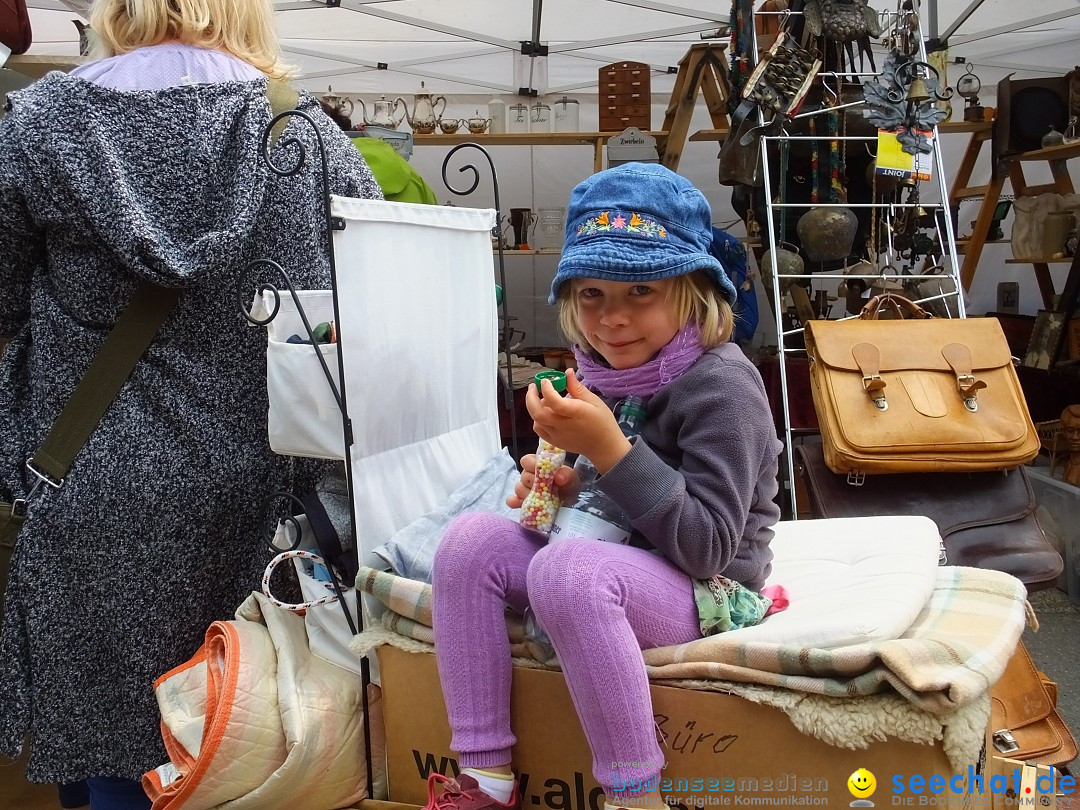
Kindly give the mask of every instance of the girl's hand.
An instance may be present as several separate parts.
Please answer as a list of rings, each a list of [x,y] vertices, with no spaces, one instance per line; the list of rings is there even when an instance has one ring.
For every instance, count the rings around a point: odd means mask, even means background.
[[[526,399],[526,405],[534,421],[534,432],[540,437],[565,450],[586,455],[603,475],[630,451],[631,445],[619,428],[614,415],[604,402],[579,382],[573,369],[567,371],[567,397],[561,397],[548,380],[544,380],[542,394],[537,393],[535,386],[530,386]]]
[[[521,462],[522,473],[513,493],[506,500],[507,505],[513,509],[520,508],[524,500],[531,490],[535,479],[535,469],[536,457],[533,453],[522,457]],[[563,465],[555,473],[554,482],[562,497],[567,497],[576,489],[577,481],[577,475],[571,467]]]

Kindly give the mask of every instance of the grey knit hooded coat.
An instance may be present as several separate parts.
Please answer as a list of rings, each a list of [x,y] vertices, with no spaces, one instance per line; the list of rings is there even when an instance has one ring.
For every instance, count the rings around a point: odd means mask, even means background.
[[[126,304],[139,279],[184,289],[184,294],[73,466],[64,487],[35,497],[17,545],[8,587],[0,647],[0,753],[13,757],[31,732],[30,779],[64,783],[97,774],[135,778],[166,761],[152,683],[195,653],[210,622],[228,618],[258,582],[270,555],[260,534],[270,493],[292,487],[302,464],[271,453],[267,440],[264,332],[243,319],[236,290],[242,270],[252,260],[269,257],[288,269],[298,289],[329,287],[315,135],[307,123],[294,117],[272,153],[286,162],[290,137],[308,146],[307,166],[294,177],[277,178],[259,158],[262,131],[272,117],[263,80],[180,86],[158,91],[117,91],[56,72],[10,97],[10,111],[0,122],[0,334],[13,337],[0,363],[0,495],[24,495],[28,484],[22,463],[33,453]],[[358,152],[308,95],[301,95],[300,107],[316,119],[327,152],[332,193],[381,199],[381,192]],[[250,302],[256,285],[251,280],[240,297]]]

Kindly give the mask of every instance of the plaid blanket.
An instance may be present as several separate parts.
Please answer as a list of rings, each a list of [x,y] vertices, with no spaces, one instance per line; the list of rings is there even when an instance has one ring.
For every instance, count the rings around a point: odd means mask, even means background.
[[[991,570],[942,566],[928,602],[910,628],[899,639],[853,645],[832,649],[816,649],[798,645],[740,641],[738,631],[720,634],[681,645],[644,650],[643,654],[651,680],[715,680],[763,685],[834,697],[848,697],[874,694],[892,689],[921,709],[939,715],[947,714],[985,694],[1001,675],[1031,614],[1023,584],[1012,576]],[[404,635],[431,642],[431,585],[362,567],[356,585],[388,606],[382,624]],[[514,644],[515,655],[521,653],[521,645]]]

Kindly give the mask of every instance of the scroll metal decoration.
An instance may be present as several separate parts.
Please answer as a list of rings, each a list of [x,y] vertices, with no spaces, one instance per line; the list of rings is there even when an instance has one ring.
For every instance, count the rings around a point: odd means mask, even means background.
[[[886,59],[883,72],[877,81],[864,85],[864,93],[869,109],[867,113],[868,120],[880,129],[896,133],[903,150],[911,154],[930,153],[933,147],[925,133],[932,129],[948,115],[948,111],[935,105],[934,101],[946,101],[954,95],[951,87],[941,92],[939,72],[927,62],[910,60],[893,51]]]

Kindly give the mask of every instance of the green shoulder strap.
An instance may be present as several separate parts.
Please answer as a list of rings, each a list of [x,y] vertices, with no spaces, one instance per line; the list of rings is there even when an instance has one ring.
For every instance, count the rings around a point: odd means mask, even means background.
[[[56,486],[63,480],[77,455],[93,432],[181,295],[181,289],[160,287],[141,281],[128,305],[106,339],[30,463],[31,471],[48,477],[44,482]]]
[[[286,82],[278,79],[270,79],[267,86],[266,94],[271,107],[271,118],[275,117],[286,111],[296,108],[299,101],[299,93]],[[278,141],[287,125],[289,118],[285,117],[276,122],[271,131],[271,146]]]

